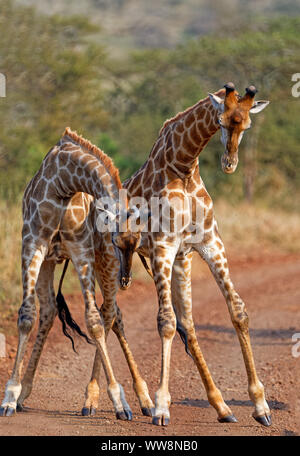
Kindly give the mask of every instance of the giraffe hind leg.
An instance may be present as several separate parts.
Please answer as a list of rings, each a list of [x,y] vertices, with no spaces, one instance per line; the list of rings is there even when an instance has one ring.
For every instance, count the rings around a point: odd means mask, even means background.
[[[191,321],[184,323],[185,327],[180,323],[181,331],[180,335],[185,345],[187,354],[192,358],[200,374],[207,393],[209,403],[215,408],[218,414],[218,421],[221,423],[234,423],[238,421],[224,401],[221,392],[215,385],[201,350],[199,346],[194,328],[194,323]]]
[[[143,415],[151,417],[154,406],[149,394],[148,388],[146,383],[140,374],[138,368],[131,351],[125,335],[121,312],[118,306],[114,304],[114,298],[108,306],[109,300],[108,298],[107,301],[102,305],[101,310],[105,328],[105,337],[106,339],[111,328],[112,328],[118,339],[129,367],[133,381],[133,388],[137,396]],[[86,388],[84,405],[82,409],[82,415],[85,416],[94,415],[98,407],[99,397],[99,382],[101,363],[101,357],[98,349],[97,348],[95,355],[91,378]],[[109,288],[110,298],[112,293],[112,287]]]
[[[132,420],[132,412],[126,400],[123,388],[116,380],[112,367],[107,348],[105,334],[105,328],[103,319],[97,307],[95,299],[95,279],[94,262],[92,258],[86,254],[86,248],[82,254],[78,256],[78,246],[76,246],[76,253],[71,256],[79,277],[84,298],[85,304],[85,311],[86,323],[90,336],[94,340],[100,356],[107,382],[107,393],[113,404],[117,419]],[[69,245],[69,252],[73,251],[71,242]]]
[[[264,386],[260,381],[257,374],[251,345],[249,331],[249,326],[248,317],[244,303],[236,291],[230,278],[229,270],[224,248],[223,243],[219,235],[216,235],[215,242],[204,249],[198,247],[198,251],[202,257],[207,263],[226,301],[230,316],[238,337],[246,369],[248,380],[248,393],[250,398],[254,404],[255,408],[253,416],[256,421],[265,426],[271,426],[271,419],[270,410],[264,394]]]
[[[124,354],[132,376],[133,382],[133,388],[139,401],[140,407],[143,415],[148,416],[152,416],[154,409],[154,405],[149,395],[147,384],[141,376],[136,362],[131,351],[125,335],[124,327],[122,319],[122,315],[120,309],[116,304],[117,314],[112,328],[118,339]]]
[[[53,284],[54,276],[55,262],[51,261],[44,261],[41,267],[36,287],[36,292],[39,300],[40,306],[39,327],[38,331],[32,352],[26,371],[22,380],[22,390],[17,402],[17,411],[22,411],[24,401],[28,398],[31,393],[35,374],[40,357],[47,337],[53,325],[54,320],[57,314],[57,310],[55,300],[55,293]]]
[[[186,351],[192,358],[200,374],[202,380],[205,387],[209,403],[214,407],[217,412],[219,422],[235,422],[237,421],[230,409],[224,401],[221,393],[214,382],[200,348],[197,339],[192,314],[191,287],[191,267],[192,255],[187,255],[186,257],[176,259],[173,266],[172,283],[172,301],[176,315],[177,325],[177,329],[185,346]]]
[[[84,405],[81,412],[82,416],[91,416],[95,415],[98,407],[99,401],[99,395],[100,391],[99,386],[99,381],[101,365],[101,357],[100,353],[98,349],[96,349],[94,360],[92,373],[91,378],[86,388]]]
[[[117,336],[130,370],[133,380],[133,387],[139,401],[142,411],[144,415],[151,416],[152,402],[149,396],[147,385],[141,377],[125,336],[121,313],[116,303],[116,296],[118,289],[117,275],[118,271],[118,267],[114,258],[107,252],[102,252],[95,264],[95,274],[104,299],[100,312],[104,324],[105,334],[105,341],[111,329],[111,327]],[[82,409],[82,415],[87,416],[95,414],[99,401],[99,383],[101,364],[101,355],[97,348],[95,355],[91,378],[86,388],[84,405]],[[119,418],[125,417],[119,414]],[[106,267],[109,263],[110,268]]]

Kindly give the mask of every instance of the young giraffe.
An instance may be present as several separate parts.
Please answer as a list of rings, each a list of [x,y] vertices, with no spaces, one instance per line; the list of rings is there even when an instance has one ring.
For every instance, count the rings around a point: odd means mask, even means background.
[[[117,231],[101,233],[96,229],[99,213],[99,199],[108,198],[119,206],[119,192],[121,185],[118,172],[110,159],[102,151],[67,128],[60,141],[46,156],[39,171],[31,181],[25,191],[23,202],[22,261],[23,289],[23,303],[19,311],[18,327],[19,331],[19,344],[12,376],[6,386],[5,397],[0,409],[0,415],[9,416],[15,413],[17,405],[21,410],[24,401],[31,392],[34,375],[45,341],[53,323],[58,310],[64,326],[66,321],[83,336],[79,329],[73,322],[66,306],[57,310],[53,282],[55,265],[66,259],[71,259],[79,276],[85,302],[87,327],[96,344],[107,379],[109,396],[113,403],[117,418],[132,420],[132,413],[126,401],[122,386],[117,383],[110,362],[105,342],[108,331],[112,326],[119,339],[130,366],[136,392],[144,414],[149,414],[153,405],[148,393],[147,385],[141,377],[126,340],[121,318],[121,314],[115,299],[119,284],[125,290],[130,284],[132,256],[140,241],[140,233],[128,231],[127,216],[121,230],[117,222]],[[27,369],[21,384],[20,377],[25,349],[36,318],[34,296],[35,288],[40,302],[40,321],[38,333]],[[105,297],[100,314],[95,301],[95,275]],[[111,215],[102,205],[100,211],[105,217]],[[89,405],[89,413],[94,414],[93,401]],[[92,384],[89,389],[89,394],[93,394]]]
[[[216,410],[220,422],[237,422],[230,409],[225,403],[219,390],[215,385],[197,341],[192,315],[191,286],[191,264],[193,251],[197,251],[207,263],[226,300],[227,306],[240,343],[248,377],[248,389],[249,395],[255,406],[253,417],[261,424],[267,426],[271,424],[270,411],[264,395],[264,388],[257,375],[250,342],[248,326],[248,317],[244,303],[234,288],[230,276],[224,246],[219,234],[213,211],[213,204],[199,173],[198,158],[200,153],[214,134],[221,128],[221,140],[225,147],[225,151],[221,159],[222,170],[226,173],[234,173],[238,163],[238,146],[245,130],[250,128],[251,122],[249,114],[259,112],[267,106],[268,101],[253,101],[257,91],[254,86],[248,87],[243,97],[238,94],[232,83],[226,83],[225,88],[207,97],[173,118],[165,122],[146,162],[134,175],[122,185],[128,190],[128,198],[144,197],[150,205],[152,197],[166,198],[172,208],[172,199],[183,200],[190,197],[193,201],[186,214],[191,222],[197,226],[196,207],[202,209],[204,216],[203,224],[204,230],[201,242],[191,240],[190,229],[185,229],[172,235],[163,231],[143,233],[138,253],[150,258],[159,304],[157,322],[162,344],[162,363],[160,384],[155,396],[155,407],[152,424],[166,426],[170,419],[169,409],[171,398],[168,389],[172,339],[177,328],[198,369],[206,390],[209,402]],[[95,356],[94,371],[99,363],[99,354]],[[174,215],[171,211],[171,223],[174,223]]]

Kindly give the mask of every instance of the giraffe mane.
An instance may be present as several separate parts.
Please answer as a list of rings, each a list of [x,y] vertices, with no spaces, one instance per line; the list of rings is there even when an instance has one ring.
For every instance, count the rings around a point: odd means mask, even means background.
[[[166,120],[160,130],[159,135],[161,135],[164,130],[171,124],[179,120],[195,108],[197,105],[204,104],[210,101],[210,100],[209,96],[206,97],[200,100],[195,104],[189,107],[185,110],[176,114],[175,116],[171,118]],[[215,95],[224,97],[225,93],[225,89],[221,89],[215,93]]]
[[[111,176],[114,180],[118,188],[122,188],[122,184],[120,179],[119,172],[118,168],[114,165],[113,160],[100,149],[88,140],[77,134],[77,132],[71,130],[70,127],[66,127],[63,136],[68,136],[77,143],[89,151],[93,154],[98,158],[99,158]]]

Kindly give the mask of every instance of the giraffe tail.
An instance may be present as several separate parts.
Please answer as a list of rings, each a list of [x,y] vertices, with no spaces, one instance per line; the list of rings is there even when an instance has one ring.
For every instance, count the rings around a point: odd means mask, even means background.
[[[66,259],[62,275],[59,283],[59,287],[58,292],[56,297],[56,301],[59,319],[61,320],[63,333],[67,337],[71,340],[73,351],[77,353],[72,336],[70,334],[68,327],[74,332],[75,332],[86,340],[88,343],[93,344],[93,343],[84,332],[83,333],[79,326],[72,317],[66,302],[63,295],[61,291],[63,280],[69,264],[69,259]]]
[[[139,253],[138,254],[139,256],[145,269],[152,279],[153,279],[153,275],[151,270],[147,263],[147,262],[144,256]]]
[[[176,329],[179,334],[181,339],[185,346],[185,350],[188,355],[193,359],[193,357],[188,347],[187,340],[187,336],[185,331],[180,325],[177,318],[177,320]]]

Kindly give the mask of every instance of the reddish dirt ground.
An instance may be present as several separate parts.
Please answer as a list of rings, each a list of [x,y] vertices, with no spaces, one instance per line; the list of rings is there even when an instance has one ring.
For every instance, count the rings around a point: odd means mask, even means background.
[[[125,422],[116,420],[106,392],[105,379],[101,372],[101,397],[98,411],[95,417],[82,417],[80,413],[83,402],[85,387],[89,379],[95,350],[83,341],[76,339],[78,355],[72,352],[71,344],[62,334],[58,320],[48,338],[38,369],[32,394],[26,401],[25,411],[12,417],[0,417],[0,435],[146,435],[150,436],[181,435],[246,435],[257,436],[300,435],[300,358],[292,357],[292,335],[300,331],[300,255],[265,255],[252,253],[229,257],[232,278],[236,288],[245,302],[249,313],[252,342],[258,373],[265,386],[266,394],[272,412],[273,424],[270,428],[261,427],[251,416],[253,407],[248,397],[246,375],[239,344],[231,323],[224,299],[208,269],[197,260],[193,269],[193,310],[198,339],[215,381],[238,420],[237,424],[221,424],[217,422],[215,410],[208,404],[204,388],[193,361],[185,354],[184,347],[178,336],[174,339],[171,364],[170,391],[172,398],[170,425],[166,428],[152,426],[150,418],[142,416],[137,399],[132,389],[132,383],[128,368],[115,335],[111,333],[107,339],[113,366],[118,380],[123,386],[133,411],[133,422]],[[120,292],[118,301],[123,313],[127,337],[143,376],[147,382],[152,399],[157,388],[160,374],[160,341],[156,326],[157,301],[153,284],[135,281],[127,292]],[[11,372],[16,345],[16,339],[10,335],[7,346],[9,357],[0,360],[0,388],[2,401],[5,384]],[[83,303],[80,294],[66,297],[74,317],[85,329]]]

